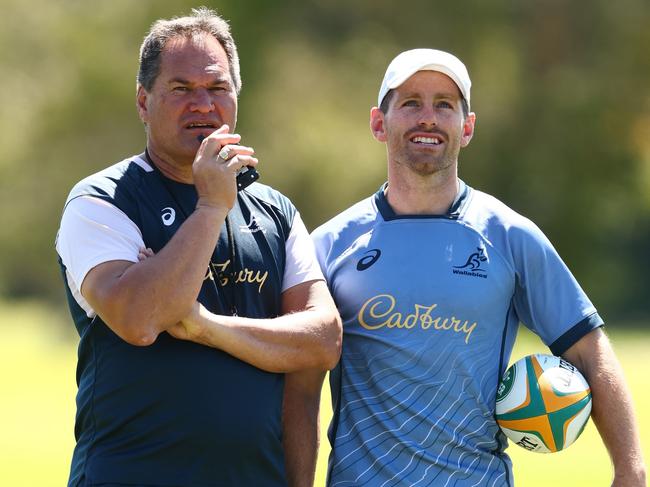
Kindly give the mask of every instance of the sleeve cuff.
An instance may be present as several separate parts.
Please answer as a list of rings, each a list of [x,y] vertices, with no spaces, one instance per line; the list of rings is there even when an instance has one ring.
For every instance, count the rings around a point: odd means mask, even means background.
[[[579,322],[553,342],[549,347],[552,353],[557,356],[561,355],[584,336],[593,330],[604,325],[604,322],[598,313],[593,313]]]

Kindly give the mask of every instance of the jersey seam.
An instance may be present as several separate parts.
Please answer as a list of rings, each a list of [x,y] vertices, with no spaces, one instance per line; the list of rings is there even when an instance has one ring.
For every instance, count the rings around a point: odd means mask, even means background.
[[[501,371],[503,367],[504,355],[506,345],[508,326],[508,317],[513,306],[514,294],[513,294],[510,300],[510,305],[508,308],[504,321],[504,326],[502,334],[501,348],[497,378],[496,390],[497,390],[501,379]],[[511,486],[510,477],[510,469],[508,463],[504,460],[503,455],[507,455],[501,448],[501,443],[498,438],[499,436],[500,428],[496,419],[496,409],[494,419],[497,426],[496,436],[495,438],[497,445],[493,453],[499,460],[505,469],[506,481],[507,485]]]
[[[91,398],[91,408],[90,415],[92,419],[91,434],[91,439],[90,437],[88,448],[85,453],[83,462],[84,466],[83,471],[83,480],[88,479],[88,459],[90,458],[92,451],[95,447],[95,443],[97,432],[97,426],[96,428],[97,421],[95,408],[96,394],[97,376],[98,362],[95,345],[91,342],[93,360],[94,364],[93,371],[93,380]],[[90,323],[87,332],[88,334],[92,333],[92,328],[97,317],[97,315]]]

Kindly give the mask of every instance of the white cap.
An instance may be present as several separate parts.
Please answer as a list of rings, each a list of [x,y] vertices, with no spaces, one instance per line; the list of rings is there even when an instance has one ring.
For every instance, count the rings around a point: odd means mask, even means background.
[[[468,72],[464,64],[452,54],[438,50],[421,48],[405,51],[395,57],[388,67],[380,88],[378,98],[379,107],[389,90],[397,88],[418,71],[427,70],[440,72],[448,76],[455,82],[469,107],[471,82]]]

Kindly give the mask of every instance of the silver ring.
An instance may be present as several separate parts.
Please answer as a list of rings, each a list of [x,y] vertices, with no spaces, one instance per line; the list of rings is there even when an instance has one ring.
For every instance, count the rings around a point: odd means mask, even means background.
[[[229,159],[230,150],[228,147],[224,146],[220,151],[218,154],[218,157],[225,161]]]

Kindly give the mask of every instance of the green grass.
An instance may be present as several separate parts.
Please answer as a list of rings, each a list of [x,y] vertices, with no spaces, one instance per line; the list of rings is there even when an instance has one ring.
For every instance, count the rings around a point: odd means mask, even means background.
[[[2,428],[0,434],[0,485],[15,487],[44,487],[65,485],[74,441],[73,435],[76,355],[76,339],[70,330],[73,326],[67,319],[36,303],[15,305],[5,302],[0,304],[0,415]],[[582,436],[566,451],[547,455],[530,453],[514,445],[508,449],[515,466],[515,477],[517,487],[610,485],[611,467],[607,454],[591,421]],[[647,354],[650,349],[650,333],[620,331],[612,332],[611,336],[633,392],[646,460],[650,457],[650,371]],[[322,435],[316,486],[323,486],[329,447],[325,433],[331,414],[328,386],[323,389],[321,425]],[[528,333],[521,333],[513,356],[513,361],[529,353],[547,351],[539,341]]]

